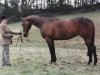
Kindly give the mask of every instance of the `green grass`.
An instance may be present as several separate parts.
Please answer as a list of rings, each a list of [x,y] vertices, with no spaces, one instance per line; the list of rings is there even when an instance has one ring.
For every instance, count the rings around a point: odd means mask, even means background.
[[[67,19],[65,18],[69,19],[79,17],[86,17],[92,19],[93,19],[97,18],[95,19],[100,18],[99,15],[100,17],[100,11],[95,11],[93,12],[82,13],[78,13],[66,15],[58,16],[60,18]]]
[[[4,67],[0,66],[0,71],[0,75],[99,75],[100,73],[100,60],[97,66],[92,66],[94,65],[87,66],[86,64],[88,60],[88,57],[86,56],[87,50],[85,49],[87,49],[82,38],[78,36],[72,39],[64,41],[55,41],[56,50],[57,60],[58,58],[57,63],[52,64],[48,64],[50,63],[50,56],[49,52],[48,47],[45,40],[41,37],[40,32],[38,29],[33,26],[30,31],[29,37],[28,37],[30,42],[27,42],[25,37],[24,39],[24,44],[22,44],[22,48],[20,51],[20,42],[19,42],[17,47],[15,47],[18,36],[14,36],[13,41],[13,43],[10,48],[10,57],[12,65],[11,67],[6,66]],[[69,19],[81,16],[90,18],[91,19],[92,19],[95,24],[96,30],[96,36],[95,43],[97,47],[98,60],[100,57],[100,33],[97,32],[100,32],[100,14],[99,10],[98,12],[80,13],[73,14],[67,15],[58,16],[59,18],[64,19]],[[18,31],[22,30],[21,23],[19,22],[20,23],[10,24],[9,27],[14,31]],[[0,46],[0,48],[0,60],[3,60],[2,59],[2,50]],[[0,65],[1,65],[1,62],[3,61],[0,61]]]

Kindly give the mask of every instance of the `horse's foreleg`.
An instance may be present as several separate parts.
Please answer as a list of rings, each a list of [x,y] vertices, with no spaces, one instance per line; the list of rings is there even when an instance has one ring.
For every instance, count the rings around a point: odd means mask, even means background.
[[[50,39],[51,38],[46,38],[46,41],[49,47],[50,52],[51,56],[51,63],[54,62],[56,62],[57,58],[56,60],[55,48],[54,44],[54,40]]]

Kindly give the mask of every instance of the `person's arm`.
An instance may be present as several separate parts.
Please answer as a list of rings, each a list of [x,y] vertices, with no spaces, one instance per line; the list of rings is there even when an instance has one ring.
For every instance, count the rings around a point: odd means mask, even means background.
[[[0,28],[1,31],[0,31],[3,38],[9,38],[9,39],[13,37],[13,35],[11,34],[5,34],[5,30],[4,32],[5,29],[2,25]]]
[[[16,35],[21,34],[20,32],[15,32],[11,31],[8,33]]]
[[[17,35],[21,35],[21,32],[17,32],[11,31],[9,28],[8,31],[9,34]]]

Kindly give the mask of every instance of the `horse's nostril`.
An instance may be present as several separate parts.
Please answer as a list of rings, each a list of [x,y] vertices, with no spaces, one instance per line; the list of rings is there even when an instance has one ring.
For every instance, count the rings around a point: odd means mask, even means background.
[[[25,34],[24,37],[27,37]]]
[[[25,37],[26,37],[29,35],[27,34],[22,35]]]

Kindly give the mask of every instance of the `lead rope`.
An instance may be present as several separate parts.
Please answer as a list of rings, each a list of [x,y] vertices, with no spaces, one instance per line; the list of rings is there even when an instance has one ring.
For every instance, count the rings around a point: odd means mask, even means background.
[[[19,36],[16,43],[16,48],[20,39],[21,42],[20,43],[20,50],[21,52],[22,44],[23,43],[24,43],[22,36],[23,35],[19,35]]]

